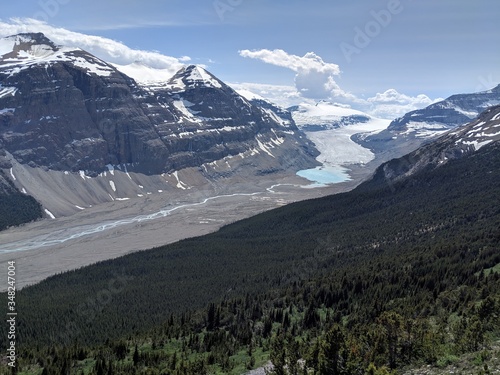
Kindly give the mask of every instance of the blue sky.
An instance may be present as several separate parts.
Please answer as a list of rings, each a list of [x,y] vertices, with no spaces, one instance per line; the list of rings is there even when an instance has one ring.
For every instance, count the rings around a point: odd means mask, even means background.
[[[410,101],[422,94],[433,100],[457,93],[484,90],[500,83],[500,22],[496,19],[500,14],[500,2],[496,0],[278,0],[99,0],[25,0],[2,3],[1,21],[9,23],[11,18],[36,18],[56,27],[117,40],[134,49],[153,50],[172,57],[190,56],[192,62],[206,65],[209,70],[224,81],[243,84],[279,85],[295,87],[302,96],[318,100],[315,84],[333,88],[333,99],[350,104],[376,98],[390,90],[387,95],[378,97],[382,101]],[[315,57],[304,63],[321,61],[326,70],[301,66],[293,69],[286,66],[288,59],[278,50],[282,50],[288,57],[303,57],[312,51]],[[424,104],[421,96],[416,102]]]

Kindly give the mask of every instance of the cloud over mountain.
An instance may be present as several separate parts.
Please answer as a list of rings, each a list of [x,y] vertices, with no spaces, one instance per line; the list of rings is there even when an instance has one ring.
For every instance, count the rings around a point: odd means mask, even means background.
[[[367,99],[366,101],[370,108],[369,110],[371,114],[377,117],[388,118],[394,118],[402,116],[407,113],[414,110],[424,108],[440,99],[434,100],[423,94],[413,97],[400,93],[394,89],[390,89],[382,93],[378,93],[373,97]]]
[[[289,69],[296,73],[293,86],[281,86],[270,84],[244,83],[233,84],[234,88],[250,90],[284,107],[298,104],[303,101],[316,101],[324,99],[349,106],[369,113],[377,117],[393,119],[413,110],[422,108],[436,101],[424,95],[413,97],[400,93],[393,88],[369,98],[361,98],[345,90],[338,84],[337,80],[341,73],[339,65],[325,61],[313,51],[301,56],[294,55],[280,49],[261,49],[259,50],[239,50],[240,56],[258,60],[268,64]],[[38,20],[17,18],[0,22],[0,37],[29,32],[41,32],[57,44],[81,48],[114,65],[126,74],[141,82],[158,81],[166,81],[190,60],[189,56],[176,57],[168,56],[158,52],[133,49],[120,42],[107,38],[75,32],[62,28],[55,27]]]
[[[348,96],[336,83],[334,77],[340,75],[340,67],[336,64],[324,62],[322,58],[313,52],[306,53],[303,57],[290,54],[280,49],[271,50],[265,49],[252,51],[248,50],[242,50],[238,52],[242,57],[253,58],[272,65],[288,68],[297,73],[295,79],[295,86],[302,96],[313,99],[321,99],[330,96],[334,93],[339,96]]]
[[[378,93],[374,96],[367,99],[360,98],[340,87],[335,78],[340,76],[341,71],[339,65],[326,62],[319,56],[313,52],[309,52],[302,56],[293,55],[279,49],[274,50],[262,49],[260,50],[243,50],[239,51],[240,56],[259,60],[265,63],[289,69],[296,72],[295,81],[295,88],[298,95],[287,95],[292,98],[300,97],[305,100],[317,100],[326,99],[337,103],[346,104],[369,113],[377,117],[392,119],[401,116],[410,111],[428,106],[435,101],[423,94],[413,97],[400,93],[394,89],[389,89],[382,93]]]
[[[107,38],[79,33],[62,28],[53,27],[41,21],[32,19],[12,19],[7,22],[0,21],[0,37],[3,37],[20,33],[35,32],[41,32],[57,44],[69,46],[79,47],[108,62],[120,65],[127,65],[139,62],[152,68],[169,70],[171,76],[184,65],[183,61],[190,59],[186,56],[178,58],[164,55],[158,52],[133,49],[117,41]]]

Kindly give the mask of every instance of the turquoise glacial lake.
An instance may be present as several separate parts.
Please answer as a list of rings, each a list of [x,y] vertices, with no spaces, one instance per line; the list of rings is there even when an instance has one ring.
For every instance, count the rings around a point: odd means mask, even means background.
[[[299,176],[305,178],[314,183],[318,185],[325,185],[338,183],[350,180],[350,176],[348,174],[346,169],[339,166],[321,166],[311,169],[301,170],[296,173]]]

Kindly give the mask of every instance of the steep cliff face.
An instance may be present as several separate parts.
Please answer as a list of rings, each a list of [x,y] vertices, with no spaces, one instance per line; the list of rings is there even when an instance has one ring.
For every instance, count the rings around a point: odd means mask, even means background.
[[[315,153],[311,144],[301,139],[296,128],[291,132],[284,133],[281,125],[264,111],[250,103],[201,67],[189,66],[182,69],[166,85],[154,89],[141,87],[133,80],[103,61],[82,50],[56,46],[42,34],[24,34],[3,39],[2,53],[12,44],[10,52],[4,53],[0,60],[0,145],[22,164],[56,170],[83,171],[92,176],[104,171],[106,165],[127,165],[128,170],[148,174],[158,174],[195,166],[254,149],[264,150],[272,144],[280,146],[296,156],[298,164],[307,163]]]
[[[158,137],[138,99],[141,91],[133,81],[106,63],[81,50],[56,47],[41,34],[26,34],[13,37],[15,43],[13,52],[3,56],[0,62],[0,81],[3,88],[8,88],[10,92],[0,97],[0,105],[2,110],[0,134],[4,148],[20,162],[34,167],[41,166],[52,169],[73,171],[84,170],[95,173],[103,169],[106,164],[143,164],[148,160],[168,156],[166,146],[156,142]]]
[[[15,182],[17,189],[33,196],[55,215],[67,215],[84,207],[112,200],[128,199],[152,193],[208,185],[222,178],[243,178],[280,172],[293,174],[298,170],[317,165],[315,158],[319,153],[295,125],[288,112],[276,107],[251,103],[203,68],[193,65],[184,67],[168,81],[154,86],[141,85],[109,64],[80,49],[57,46],[41,34],[18,34],[0,40],[0,167]],[[289,116],[285,122],[280,116]]]
[[[190,163],[186,166],[202,165],[207,160],[211,161],[243,154],[249,151],[252,155],[263,154],[275,159],[277,169],[281,165],[290,168],[290,159],[296,159],[299,167],[305,159],[316,154],[314,147],[301,133],[294,123],[286,124],[276,114],[279,109],[271,109],[249,101],[201,67],[190,65],[180,70],[163,87],[156,87],[150,91],[162,105],[175,109],[175,123],[157,123],[156,127],[166,142],[173,147],[177,155],[173,156],[177,163]]]

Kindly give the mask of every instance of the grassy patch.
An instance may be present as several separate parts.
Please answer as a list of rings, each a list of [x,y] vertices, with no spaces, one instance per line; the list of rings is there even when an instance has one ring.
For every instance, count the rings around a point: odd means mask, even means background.
[[[497,273],[500,274],[500,263],[495,266],[491,268],[487,269],[484,270],[485,276],[488,276],[493,273]]]
[[[436,363],[437,367],[442,368],[444,368],[450,365],[452,365],[458,362],[460,358],[454,355],[448,354],[438,359]]]

